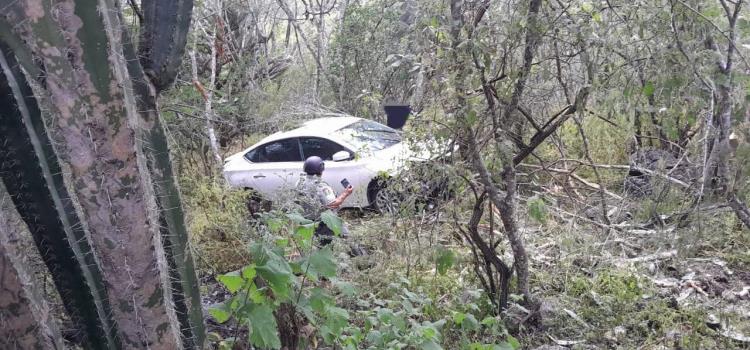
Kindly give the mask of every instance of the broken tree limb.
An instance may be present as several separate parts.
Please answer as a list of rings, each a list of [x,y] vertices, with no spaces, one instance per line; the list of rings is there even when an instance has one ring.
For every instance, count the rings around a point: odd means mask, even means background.
[[[576,109],[575,106],[569,105],[555,115],[533,136],[529,142],[529,145],[520,150],[520,152],[514,156],[513,161],[514,165],[518,165],[526,158],[548,137],[564,122],[574,113]]]
[[[631,263],[646,262],[656,260],[666,259],[671,258],[677,255],[677,250],[669,250],[664,252],[647,255],[629,259],[625,260],[625,262]]]
[[[575,169],[572,170],[544,167],[532,164],[522,163],[518,165],[520,165],[521,166],[527,167],[535,169],[542,169],[551,172],[564,174],[578,181],[584,185],[594,190],[599,191],[603,190],[605,194],[606,194],[618,200],[623,200],[623,197],[605,189],[600,185],[586,180],[574,173]]]
[[[574,105],[568,105],[559,112],[551,117],[542,127],[530,140],[528,145],[520,150],[520,152],[513,157],[513,161],[514,165],[518,165],[525,159],[545,140],[561,125],[575,113],[587,98],[589,91],[589,87],[587,86],[580,89],[577,94]]]
[[[624,165],[610,164],[591,164],[591,163],[576,159],[560,159],[555,162],[560,162],[564,161],[575,162],[584,165],[598,168],[607,169],[632,170],[637,170],[646,174],[659,177],[685,188],[689,188],[692,186],[685,182],[675,178],[646,168],[635,166]]]

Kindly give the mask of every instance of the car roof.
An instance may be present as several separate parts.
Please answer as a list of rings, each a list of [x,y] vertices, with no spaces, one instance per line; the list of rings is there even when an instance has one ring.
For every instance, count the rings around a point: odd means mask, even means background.
[[[326,117],[310,120],[305,122],[298,128],[291,130],[278,132],[268,136],[261,140],[256,145],[292,137],[309,136],[326,136],[340,129],[359,121],[363,118],[353,117]]]

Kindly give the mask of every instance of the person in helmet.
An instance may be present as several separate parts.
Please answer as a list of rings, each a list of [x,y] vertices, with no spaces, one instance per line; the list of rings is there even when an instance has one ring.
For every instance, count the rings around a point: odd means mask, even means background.
[[[311,156],[306,159],[304,163],[303,168],[305,174],[299,181],[297,185],[297,190],[300,195],[300,204],[305,218],[315,221],[320,221],[320,216],[322,212],[328,209],[337,211],[348,197],[352,194],[353,188],[350,184],[340,195],[336,196],[332,187],[321,178],[322,174],[325,169],[325,163],[319,156]],[[320,222],[315,233],[321,245],[326,245],[330,243],[334,234],[332,230],[326,226],[324,222]],[[341,236],[346,236],[346,228],[344,228]]]

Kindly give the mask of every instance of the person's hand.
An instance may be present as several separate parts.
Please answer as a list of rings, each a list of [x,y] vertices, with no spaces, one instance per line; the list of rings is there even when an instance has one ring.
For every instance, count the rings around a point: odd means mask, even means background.
[[[345,188],[343,193],[347,196],[351,195],[353,191],[353,185],[352,187],[351,185],[346,188]]]

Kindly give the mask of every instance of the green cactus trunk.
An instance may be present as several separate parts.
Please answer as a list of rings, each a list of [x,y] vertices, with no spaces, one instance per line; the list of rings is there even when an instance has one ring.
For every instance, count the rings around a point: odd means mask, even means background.
[[[55,285],[61,296],[65,308],[76,327],[76,343],[87,344],[91,348],[115,348],[117,343],[112,334],[112,321],[106,316],[110,313],[100,273],[83,230],[62,179],[61,170],[45,132],[42,115],[33,94],[9,49],[0,44],[0,112],[0,137],[3,141],[0,151],[0,177],[5,184],[10,195],[7,199],[14,202],[19,213],[25,220],[43,260],[50,271]]]
[[[137,97],[142,127],[141,134],[138,138],[146,155],[148,167],[153,179],[159,213],[160,232],[164,241],[165,252],[172,279],[173,300],[183,333],[183,341],[186,348],[198,347],[202,348],[205,340],[204,333],[204,323],[200,297],[194,263],[189,246],[187,229],[178,185],[174,175],[167,139],[158,112],[154,87],[149,86],[149,80],[139,64],[132,44],[125,36],[123,40],[125,56],[128,61],[128,69],[133,81],[133,92]]]
[[[39,88],[34,89],[36,97],[49,107],[46,129],[57,156],[64,165],[62,173],[83,227],[88,234],[82,240],[91,244],[91,254],[100,270],[107,302],[111,305],[114,339],[123,348],[177,349],[201,347],[204,341],[203,320],[196,276],[187,244],[187,237],[177,184],[173,177],[166,139],[156,111],[156,91],[168,85],[172,78],[162,78],[153,86],[153,70],[144,75],[121,23],[119,11],[111,0],[90,0],[47,2],[22,0],[0,2],[4,12],[0,14],[0,40],[9,45],[16,57],[22,57],[26,76],[38,78]],[[187,31],[192,3],[184,0],[175,29],[178,43],[171,42],[172,50],[168,65],[179,64],[179,31]],[[118,348],[117,344],[110,343],[105,348]],[[167,15],[163,8],[158,17]],[[59,182],[58,191],[66,188]],[[39,159],[44,156],[34,149]],[[166,74],[177,69],[172,66]],[[19,200],[17,206],[27,203]]]
[[[32,277],[26,269],[28,262],[24,257],[25,252],[18,248],[24,247],[24,237],[23,223],[15,210],[3,185],[0,182],[0,272],[0,317],[0,349],[63,349],[62,341],[55,322],[45,301],[39,294],[33,283]]]

